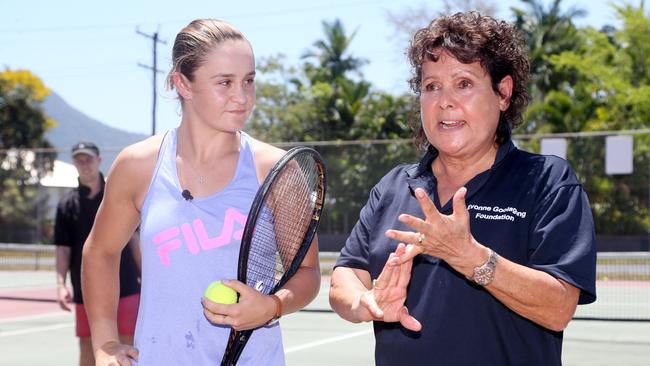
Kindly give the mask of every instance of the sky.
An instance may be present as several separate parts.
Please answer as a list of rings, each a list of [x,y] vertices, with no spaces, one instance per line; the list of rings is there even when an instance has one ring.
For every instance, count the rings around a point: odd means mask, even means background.
[[[157,64],[162,73],[157,76],[158,103],[156,132],[160,132],[177,126],[180,121],[179,106],[172,93],[165,90],[164,80],[169,69],[174,37],[179,30],[195,18],[219,18],[230,22],[242,31],[251,42],[257,59],[284,54],[286,64],[295,66],[301,63],[301,56],[317,40],[323,38],[322,22],[340,18],[348,33],[357,32],[350,49],[352,55],[370,61],[362,70],[364,76],[375,88],[394,93],[407,92],[408,66],[403,54],[406,44],[399,44],[394,26],[388,21],[387,13],[399,14],[424,4],[431,9],[442,9],[443,1],[403,0],[312,0],[240,1],[202,0],[174,1],[164,0],[150,1],[124,0],[102,1],[0,0],[0,69],[27,69],[39,76],[49,88],[61,96],[70,105],[102,123],[127,131],[148,134],[152,133],[152,71],[137,65],[152,65],[152,40],[138,34],[137,30],[150,35],[156,32],[166,44],[158,44]],[[616,24],[612,10],[605,0],[563,0],[564,9],[575,6],[586,10],[589,15],[575,22],[579,25],[589,25],[598,28],[605,24]],[[512,20],[510,6],[525,8],[518,0],[497,0],[497,18]]]

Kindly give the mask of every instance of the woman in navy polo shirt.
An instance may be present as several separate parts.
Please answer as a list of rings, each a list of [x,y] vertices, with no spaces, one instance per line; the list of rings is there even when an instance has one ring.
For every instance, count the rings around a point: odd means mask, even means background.
[[[420,101],[421,122],[417,125],[416,142],[427,151],[419,164],[397,166],[374,187],[333,271],[329,301],[340,316],[352,322],[373,321],[376,340],[375,358],[377,365],[561,365],[562,332],[572,318],[577,305],[595,301],[595,269],[596,257],[593,220],[586,194],[569,164],[560,158],[529,153],[516,149],[511,140],[511,130],[519,125],[529,98],[526,88],[529,66],[524,46],[512,25],[472,12],[440,17],[414,35],[408,53],[413,72],[410,84]]]

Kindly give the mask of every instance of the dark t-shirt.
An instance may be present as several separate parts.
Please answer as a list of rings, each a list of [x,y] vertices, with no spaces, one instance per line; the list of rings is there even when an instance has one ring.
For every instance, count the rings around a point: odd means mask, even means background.
[[[596,257],[593,219],[586,195],[568,163],[558,157],[537,155],[517,150],[510,141],[499,148],[494,165],[467,183],[466,203],[470,214],[470,229],[476,240],[494,250],[501,256],[519,264],[546,272],[581,289],[579,303],[595,302],[595,269]],[[420,255],[415,258],[406,303],[411,314],[423,324],[421,332],[409,332],[397,323],[374,322],[376,342],[375,358],[377,365],[561,365],[562,332],[548,330],[513,312],[480,286],[474,284],[443,261],[427,255]],[[431,170],[431,163],[436,156],[436,152],[428,152],[419,164],[401,165],[393,169],[374,187],[346,244],[336,265],[367,270],[373,279],[378,277],[390,253],[394,251],[398,243],[384,235],[387,229],[413,231],[397,220],[399,214],[406,213],[419,217],[425,217],[412,191],[418,186],[426,190],[442,214],[452,214],[452,202],[441,205],[437,193],[437,182]]]
[[[81,288],[81,272],[82,248],[94,222],[96,214],[104,194],[104,181],[102,176],[102,185],[99,193],[92,199],[87,198],[89,188],[80,184],[78,188],[73,189],[62,198],[57,207],[54,244],[70,247],[70,275],[73,291],[74,303],[83,303]],[[139,272],[130,247],[126,246],[121,254],[120,275],[120,297],[132,295],[140,292]]]

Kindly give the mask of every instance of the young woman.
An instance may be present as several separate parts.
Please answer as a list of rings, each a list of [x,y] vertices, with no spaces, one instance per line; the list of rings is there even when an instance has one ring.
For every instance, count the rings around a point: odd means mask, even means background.
[[[242,33],[226,22],[209,19],[194,20],[177,35],[173,49],[173,67],[168,78],[168,85],[177,91],[182,106],[182,119],[179,127],[130,146],[119,154],[108,177],[105,197],[85,247],[83,259],[83,289],[90,322],[97,365],[132,365],[136,359],[139,365],[209,365],[220,363],[231,327],[240,330],[264,326],[254,332],[239,361],[240,365],[264,364],[283,365],[284,359],[280,330],[277,324],[265,326],[273,317],[301,309],[317,295],[320,281],[317,245],[315,241],[297,274],[272,298],[232,279],[225,283],[240,293],[239,303],[231,305],[217,304],[202,298],[203,291],[212,280],[235,278],[242,230],[256,190],[276,161],[283,155],[284,151],[251,138],[242,129],[253,108],[255,100],[255,62],[251,46]],[[116,326],[117,274],[121,247],[139,224],[142,255],[142,292],[134,347],[119,343]]]

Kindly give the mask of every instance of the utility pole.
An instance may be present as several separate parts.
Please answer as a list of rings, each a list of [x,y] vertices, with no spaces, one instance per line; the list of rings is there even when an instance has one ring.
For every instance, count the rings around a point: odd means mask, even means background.
[[[152,70],[153,74],[153,95],[152,118],[152,130],[151,135],[155,135],[156,131],[156,115],[157,93],[157,74],[163,72],[157,68],[157,47],[158,43],[164,44],[168,43],[158,39],[158,31],[151,35],[142,32],[138,29],[136,29],[137,34],[144,36],[153,40],[153,61],[152,66],[142,64],[141,62],[137,65],[146,69]]]

